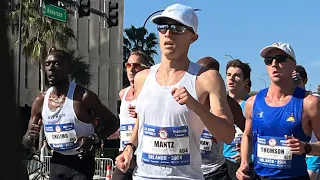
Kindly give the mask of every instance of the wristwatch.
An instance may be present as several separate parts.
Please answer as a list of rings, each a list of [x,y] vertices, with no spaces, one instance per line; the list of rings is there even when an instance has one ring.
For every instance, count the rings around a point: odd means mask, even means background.
[[[124,150],[126,147],[127,146],[131,146],[133,150],[133,154],[136,150],[136,146],[132,143],[126,143],[124,146]]]
[[[311,152],[312,150],[312,146],[307,142],[304,143],[304,147],[305,151],[304,154],[307,154]]]

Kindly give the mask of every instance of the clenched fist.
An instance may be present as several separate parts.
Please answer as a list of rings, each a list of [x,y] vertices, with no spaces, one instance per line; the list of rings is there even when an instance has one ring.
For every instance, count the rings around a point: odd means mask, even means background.
[[[184,104],[188,106],[196,100],[189,94],[189,93],[185,87],[180,87],[178,88],[173,88],[171,92],[171,93],[173,97],[180,105],[184,105]]]

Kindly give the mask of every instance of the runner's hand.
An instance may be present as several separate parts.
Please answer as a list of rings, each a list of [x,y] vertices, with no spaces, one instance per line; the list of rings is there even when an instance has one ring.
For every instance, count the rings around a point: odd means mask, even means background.
[[[302,142],[298,139],[292,136],[289,136],[285,135],[286,141],[287,146],[290,147],[292,154],[295,154],[300,155],[304,153],[305,153],[305,146],[304,142]]]
[[[35,117],[34,120],[33,124],[31,124],[31,126],[28,131],[28,139],[31,140],[36,139],[39,135],[41,128],[42,120],[40,119],[38,119],[37,123]]]
[[[246,175],[246,174],[249,170],[249,166],[247,165],[242,165],[242,163],[236,173],[236,176],[238,180],[243,180],[250,179],[250,176]]]
[[[131,161],[133,155],[132,151],[131,151],[126,148],[125,151],[118,156],[117,157],[115,163],[118,169],[123,172],[125,173],[128,169],[130,165],[130,161]]]
[[[135,106],[133,106],[129,105],[128,109],[130,117],[135,118],[137,117],[137,113],[135,111]]]
[[[184,105],[184,104],[188,106],[189,106],[191,102],[192,104],[192,101],[196,101],[195,100],[189,93],[185,87],[181,87],[177,88],[173,88],[171,92],[171,93],[173,97],[180,105]]]
[[[90,137],[79,137],[76,142],[80,143],[79,144],[79,147],[75,149],[79,152],[79,154],[83,156],[83,155],[87,155],[87,153],[88,153],[92,150],[93,144],[94,143],[92,138]]]

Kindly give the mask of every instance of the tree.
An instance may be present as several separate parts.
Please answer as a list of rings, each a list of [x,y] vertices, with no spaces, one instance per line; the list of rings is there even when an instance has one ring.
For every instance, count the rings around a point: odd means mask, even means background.
[[[85,57],[79,54],[79,55],[74,54],[77,52],[74,50],[68,50],[68,52],[72,57],[72,71],[70,75],[70,80],[74,80],[75,82],[76,83],[85,86],[91,85],[92,75],[90,72],[90,64],[89,64],[82,60]]]
[[[155,33],[148,33],[148,32],[144,27],[140,27],[136,28],[135,26],[131,25],[131,27],[124,30],[123,45],[123,56],[124,60],[123,63],[125,64],[130,55],[131,51],[138,50],[142,51],[148,55],[150,60],[150,64],[154,64],[153,56],[158,54],[157,53],[156,48],[159,43],[157,37]],[[124,69],[123,80],[123,84],[124,86],[128,86],[128,82],[125,67]]]

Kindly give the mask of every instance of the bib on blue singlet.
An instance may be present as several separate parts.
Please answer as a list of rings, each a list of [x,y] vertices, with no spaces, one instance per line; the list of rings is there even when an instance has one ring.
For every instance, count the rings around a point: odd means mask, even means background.
[[[142,162],[147,164],[160,165],[168,165],[173,166],[190,165],[190,154],[189,137],[188,126],[163,127],[159,127],[145,124],[143,128],[143,141],[142,158]]]
[[[46,133],[47,141],[49,145],[53,150],[60,151],[64,151],[76,148],[79,145],[75,142],[77,141],[77,137],[74,123],[67,123],[65,124],[56,124],[46,125],[44,126],[44,130]]]
[[[120,126],[120,135],[121,147],[122,147],[126,146],[124,145],[128,143],[131,137],[132,131],[135,124],[124,124]]]
[[[200,145],[200,149],[202,158],[206,158],[209,157],[212,149],[212,140],[213,136],[211,134],[208,130],[203,130],[203,133],[201,134]]]
[[[286,139],[283,137],[260,136],[259,137],[258,135],[257,142],[257,163],[264,167],[282,169],[288,169],[291,167],[292,161],[292,154],[289,146],[288,148],[286,144]]]

